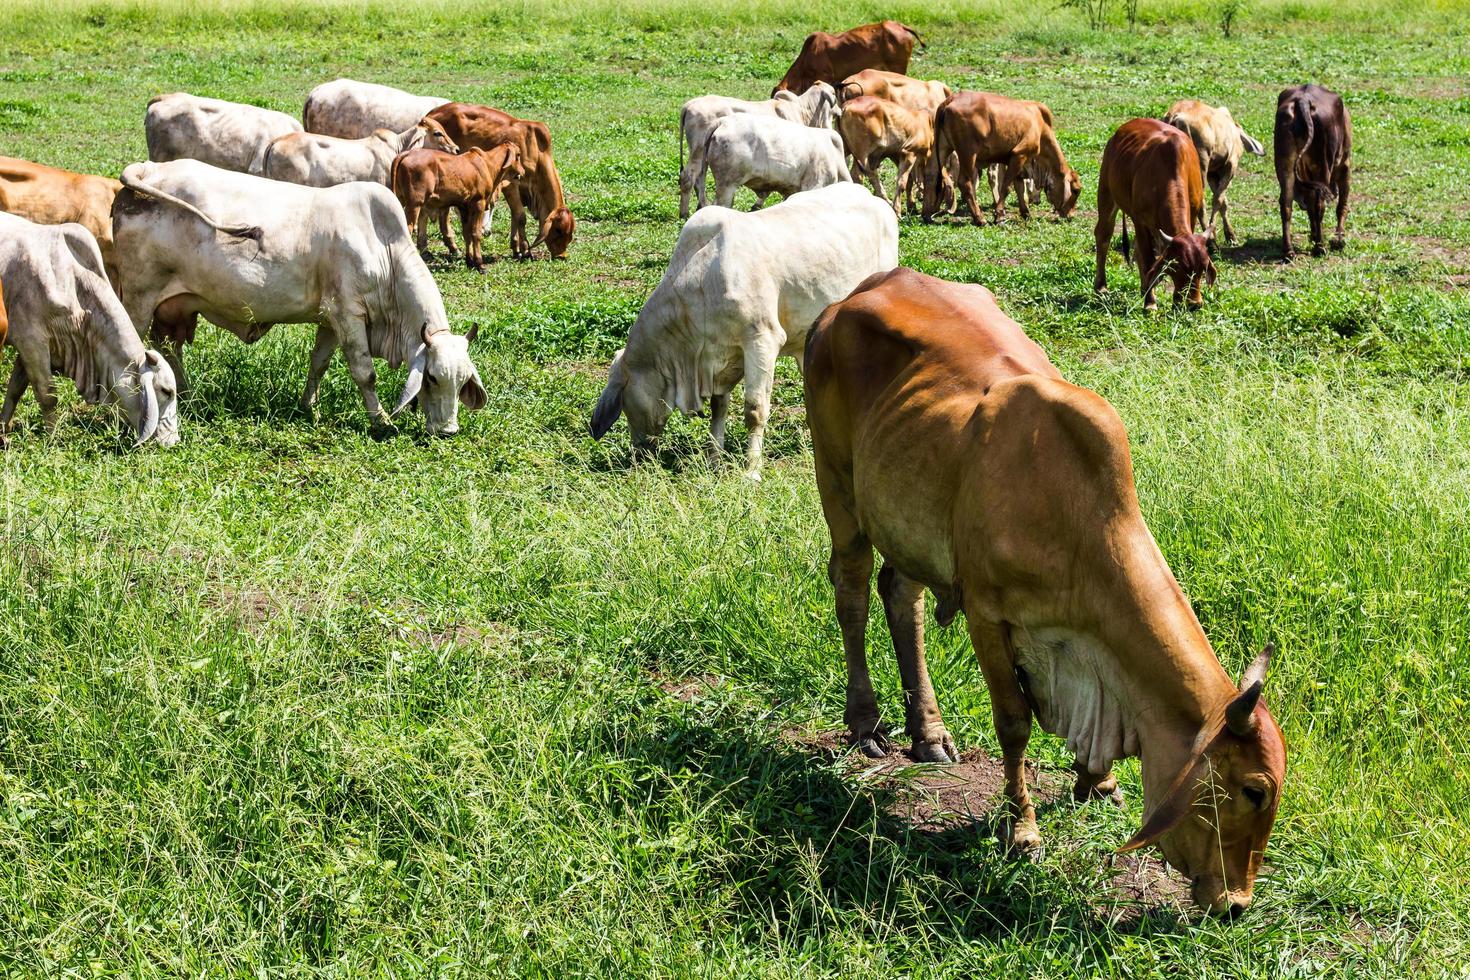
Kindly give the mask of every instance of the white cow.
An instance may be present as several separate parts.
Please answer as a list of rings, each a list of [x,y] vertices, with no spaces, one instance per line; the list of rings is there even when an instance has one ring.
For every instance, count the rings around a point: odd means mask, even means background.
[[[347,139],[358,139],[370,136],[376,130],[382,128],[400,132],[415,124],[433,109],[450,101],[442,98],[416,95],[389,86],[341,78],[316,86],[308,95],[302,112],[306,131]]]
[[[255,106],[180,93],[155,96],[149,103],[145,118],[145,128],[150,161],[161,162],[183,159],[196,159],[220,168],[246,173],[258,171],[260,157],[270,142],[278,136],[303,130],[301,125],[288,114]]]
[[[419,398],[430,434],[456,433],[458,400],[473,410],[482,407],[487,396],[468,352],[468,338],[451,333],[439,289],[413,245],[400,205],[386,186],[359,182],[327,188],[309,188],[226,171],[188,160],[162,164],[134,164],[125,169],[113,214],[119,254],[128,256],[130,270],[124,278],[123,303],[140,328],[149,328],[184,384],[180,345],[192,339],[198,314],[251,344],[279,323],[314,323],[318,327],[301,406],[312,411],[321,378],[339,346],[375,427],[387,429],[391,417],[379,404],[372,358],[381,358],[394,368],[408,361],[410,373],[393,416]]]
[[[426,118],[400,133],[381,128],[364,139],[352,140],[306,132],[291,133],[278,137],[267,146],[260,163],[260,176],[315,187],[327,187],[352,181],[368,181],[387,185],[390,167],[397,154],[425,146],[457,153],[459,149],[437,121]]]
[[[680,180],[680,217],[688,218],[690,193],[697,190],[698,207],[705,206],[705,185],[701,178],[696,188],[696,178],[704,169],[703,153],[710,133],[721,119],[734,114],[749,114],[786,119],[816,128],[829,128],[837,99],[835,91],[826,82],[818,82],[800,96],[784,90],[767,100],[751,101],[716,95],[708,95],[689,100],[683,106],[680,117],[680,141],[681,159],[686,141],[689,149],[688,165],[681,163]]]
[[[830,129],[819,129],[778,118],[737,113],[720,120],[710,134],[704,150],[704,165],[699,177],[699,186],[703,189],[706,171],[712,171],[715,178],[715,204],[730,208],[739,187],[750,187],[757,195],[756,209],[762,208],[771,192],[786,195],[853,180],[846,165],[842,136]]]
[[[27,386],[34,388],[47,432],[55,430],[57,399],[50,384],[54,373],[72,378],[81,397],[89,403],[116,404],[140,445],[152,441],[168,447],[179,441],[175,376],[158,352],[146,349],[109,283],[95,238],[80,224],[40,225],[7,213],[0,213],[0,273],[9,320],[8,341],[18,353],[0,410],[0,445],[4,444],[16,407]]]
[[[591,417],[590,433],[599,440],[622,414],[627,414],[635,456],[653,450],[672,410],[697,415],[707,399],[710,406],[712,451],[722,453],[730,390],[744,378],[745,421],[749,432],[746,475],[758,479],[777,356],[801,356],[808,330],[826,306],[848,295],[864,278],[898,265],[898,223],[892,208],[859,185],[845,183],[797,194],[771,208],[747,214],[723,208],[704,208],[684,225],[667,271],[632,326],[626,347],[613,358],[606,386]]]

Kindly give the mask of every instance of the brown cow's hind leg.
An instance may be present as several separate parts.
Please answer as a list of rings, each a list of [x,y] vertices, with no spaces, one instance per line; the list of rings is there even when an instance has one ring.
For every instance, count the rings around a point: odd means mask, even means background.
[[[1337,219],[1335,233],[1330,245],[1335,250],[1342,250],[1345,245],[1345,218],[1348,210],[1350,189],[1350,165],[1345,164],[1338,169],[1335,182],[1338,198],[1336,215]]]
[[[1117,779],[1111,770],[1103,776],[1098,776],[1090,772],[1086,766],[1080,761],[1074,761],[1073,768],[1076,778],[1073,790],[1073,799],[1079,803],[1106,799],[1118,805],[1123,804],[1123,794],[1119,788]]]
[[[842,635],[847,674],[845,720],[851,743],[872,759],[888,755],[890,745],[883,728],[868,668],[865,645],[873,556],[870,543],[848,514],[834,515],[831,505],[824,507],[833,539],[833,547],[829,565],[829,575],[834,587],[837,618]]]
[[[1095,293],[1102,294],[1106,292],[1106,264],[1115,225],[1117,210],[1113,203],[1111,196],[1104,188],[1100,188],[1098,194],[1098,215],[1095,231],[1096,260],[1094,286]]]
[[[925,661],[923,624],[924,590],[922,585],[904,576],[886,563],[878,575],[878,587],[898,662],[904,691],[906,729],[912,741],[911,755],[917,762],[957,762],[959,757],[953,740],[943,723]]]

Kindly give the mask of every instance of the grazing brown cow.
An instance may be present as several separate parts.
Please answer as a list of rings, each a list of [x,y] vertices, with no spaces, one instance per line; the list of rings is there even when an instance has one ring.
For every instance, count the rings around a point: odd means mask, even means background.
[[[449,103],[432,110],[426,117],[437,121],[461,150],[479,146],[487,150],[505,142],[516,146],[524,176],[506,191],[506,200],[511,212],[511,251],[516,258],[529,258],[533,249],[544,241],[552,258],[564,258],[575,231],[575,218],[565,202],[562,184],[552,154],[549,130],[543,122],[519,119],[494,108],[466,103]],[[539,222],[536,240],[528,243],[525,230],[527,205]]]
[[[892,204],[896,213],[901,213],[901,202],[915,174],[922,181],[927,173],[934,142],[933,115],[927,112],[912,110],[892,101],[867,95],[854,98],[844,104],[837,125],[848,153],[853,156],[853,180],[859,183],[865,177],[869,180],[876,196],[887,199],[878,174],[882,163],[887,160],[895,161],[898,172]]]
[[[410,150],[395,157],[390,169],[390,187],[403,207],[408,225],[415,230],[417,245],[421,252],[427,251],[427,224],[429,211],[441,211],[441,233],[452,256],[455,250],[448,229],[447,213],[452,208],[459,213],[467,267],[483,273],[485,269],[481,245],[484,218],[502,189],[523,177],[515,144],[503,143],[489,150],[474,147],[460,154],[427,148]]]
[[[1165,122],[1183,131],[1191,138],[1200,161],[1203,179],[1210,186],[1212,202],[1207,232],[1212,238],[1216,213],[1220,216],[1227,242],[1234,244],[1235,236],[1229,219],[1226,192],[1238,168],[1243,151],[1263,157],[1265,149],[1238,125],[1227,107],[1213,107],[1199,100],[1187,99],[1174,102],[1163,118]]]
[[[940,625],[962,612],[989,691],[1004,762],[1010,844],[1028,850],[1041,842],[1025,779],[1025,753],[1034,717],[1043,729],[1065,738],[1076,759],[1078,800],[1113,794],[1115,760],[1140,755],[1146,819],[1124,850],[1154,844],[1191,882],[1195,903],[1218,915],[1246,909],[1275,816],[1285,770],[1285,742],[1261,695],[1270,647],[1250,665],[1238,687],[1225,672],[1144,521],[1137,500],[1125,427],[1103,397],[1065,381],[1044,353],[980,286],[955,284],[900,268],[871,276],[818,319],[806,345],[804,385],[820,498],[833,543],[829,567],[848,669],[846,721],[852,740],[872,757],[889,751],[867,667],[865,636],[874,548],[884,559],[877,583],[899,664],[914,759],[952,761],[957,753],[939,712],[923,655],[924,589],[935,592]]]
[[[819,31],[808,35],[798,56],[771,94],[785,90],[800,94],[819,81],[824,81],[836,88],[849,76],[865,68],[877,68],[901,74],[906,73],[915,43],[925,46],[917,32],[899,22],[888,20],[854,28],[837,35]]]
[[[1186,296],[1190,309],[1202,307],[1201,281],[1214,285],[1217,273],[1208,253],[1211,238],[1194,232],[1195,223],[1204,228],[1203,193],[1199,159],[1189,135],[1157,119],[1133,119],[1120,126],[1105,147],[1099,175],[1097,223],[1095,227],[1096,259],[1095,292],[1106,291],[1106,262],[1117,211],[1124,214],[1123,247],[1127,258],[1127,219],[1134,220],[1144,309],[1156,309],[1154,287],[1163,274],[1168,274],[1174,285],[1173,303],[1177,304]]]
[[[1017,202],[1021,218],[1029,218],[1029,201],[1022,182],[1028,166],[1060,217],[1068,218],[1076,208],[1081,188],[1080,178],[1068,164],[1056,138],[1052,114],[1044,103],[1012,99],[991,93],[964,91],[954,94],[936,109],[934,162],[946,160],[951,152],[958,154],[957,182],[976,226],[984,223],[974,190],[980,167],[1002,164],[999,179],[993,190],[995,221],[1004,221],[1006,199],[1013,184],[1018,189]],[[938,207],[939,180],[926,180],[924,219],[929,222]]]
[[[118,180],[108,177],[75,173],[15,158],[0,156],[0,210],[20,216],[38,224],[54,225],[71,222],[82,225],[96,238],[103,258],[105,271],[115,291],[119,288],[118,270],[114,253],[111,214],[113,199],[122,186]]]
[[[1274,131],[1274,159],[1280,191],[1279,205],[1281,218],[1284,258],[1289,261],[1294,254],[1291,238],[1292,205],[1299,202],[1308,212],[1313,255],[1323,255],[1323,220],[1327,201],[1337,198],[1337,224],[1331,247],[1335,250],[1344,247],[1344,224],[1349,202],[1352,134],[1349,115],[1339,95],[1325,88],[1310,83],[1285,90],[1279,94]]]

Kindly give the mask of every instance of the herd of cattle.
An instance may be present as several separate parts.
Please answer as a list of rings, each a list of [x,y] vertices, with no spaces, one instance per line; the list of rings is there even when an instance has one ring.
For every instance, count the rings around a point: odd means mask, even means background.
[[[1261,697],[1269,646],[1236,683],[1227,676],[1139,513],[1124,426],[1106,400],[1067,381],[982,286],[949,283],[898,267],[898,217],[905,205],[929,220],[962,204],[983,224],[975,184],[985,170],[997,222],[1013,189],[1022,217],[1044,195],[1062,218],[1076,210],[1082,184],[1062,151],[1048,106],[908,77],[917,32],[891,20],[835,35],[813,33],[769,100],[696,97],[680,113],[680,234],[666,273],[639,313],[590,419],[594,438],[627,416],[635,456],[651,451],[672,412],[710,413],[711,450],[723,453],[730,390],[743,380],[748,474],[758,477],[777,357],[799,358],[848,671],[846,722],[855,746],[876,757],[890,750],[867,669],[864,638],[875,549],[884,559],[877,583],[901,668],[906,728],[917,760],[955,760],[924,663],[923,591],[934,592],[941,625],[963,612],[990,691],[1005,764],[1010,844],[1026,850],[1040,842],[1023,763],[1033,718],[1076,752],[1077,799],[1116,797],[1115,760],[1141,756],[1146,822],[1126,848],[1156,843],[1209,911],[1233,915],[1248,906],[1285,777],[1284,741]],[[483,107],[340,78],[311,91],[302,117],[180,93],[154,98],[144,118],[150,162],[129,165],[117,181],[0,157],[0,280],[0,335],[18,350],[0,419],[2,437],[27,386],[34,387],[48,429],[56,421],[52,374],[70,376],[85,400],[117,403],[138,442],[177,443],[183,349],[201,316],[249,344],[283,322],[317,325],[302,404],[309,412],[332,354],[340,348],[375,426],[417,403],[432,434],[456,432],[458,405],[479,409],[487,399],[464,336],[454,334],[423,252],[431,217],[453,255],[448,213],[459,212],[466,262],[483,271],[483,220],[502,194],[511,212],[511,253],[565,256],[575,231],[545,125]],[[1164,276],[1192,307],[1214,278],[1214,220],[1233,238],[1226,193],[1243,153],[1265,154],[1224,109],[1184,99],[1162,118],[1126,121],[1106,145],[1099,172],[1095,286],[1100,292],[1117,214],[1133,223],[1145,306]],[[1349,194],[1350,123],[1338,96],[1311,84],[1280,93],[1274,135],[1284,252],[1290,258],[1292,205],[1308,210],[1314,252],[1322,251],[1324,210],[1336,198],[1338,247]],[[391,414],[377,400],[374,358],[411,369]],[[704,207],[709,173],[721,206],[746,186],[760,198],[752,212]],[[885,159],[899,166],[892,195],[877,176]]]

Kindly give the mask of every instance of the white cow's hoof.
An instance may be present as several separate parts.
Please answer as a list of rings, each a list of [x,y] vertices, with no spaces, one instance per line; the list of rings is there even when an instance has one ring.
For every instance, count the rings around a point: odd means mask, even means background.
[[[758,483],[762,481],[762,477],[761,472],[757,469],[746,470],[743,475],[745,479]]]

